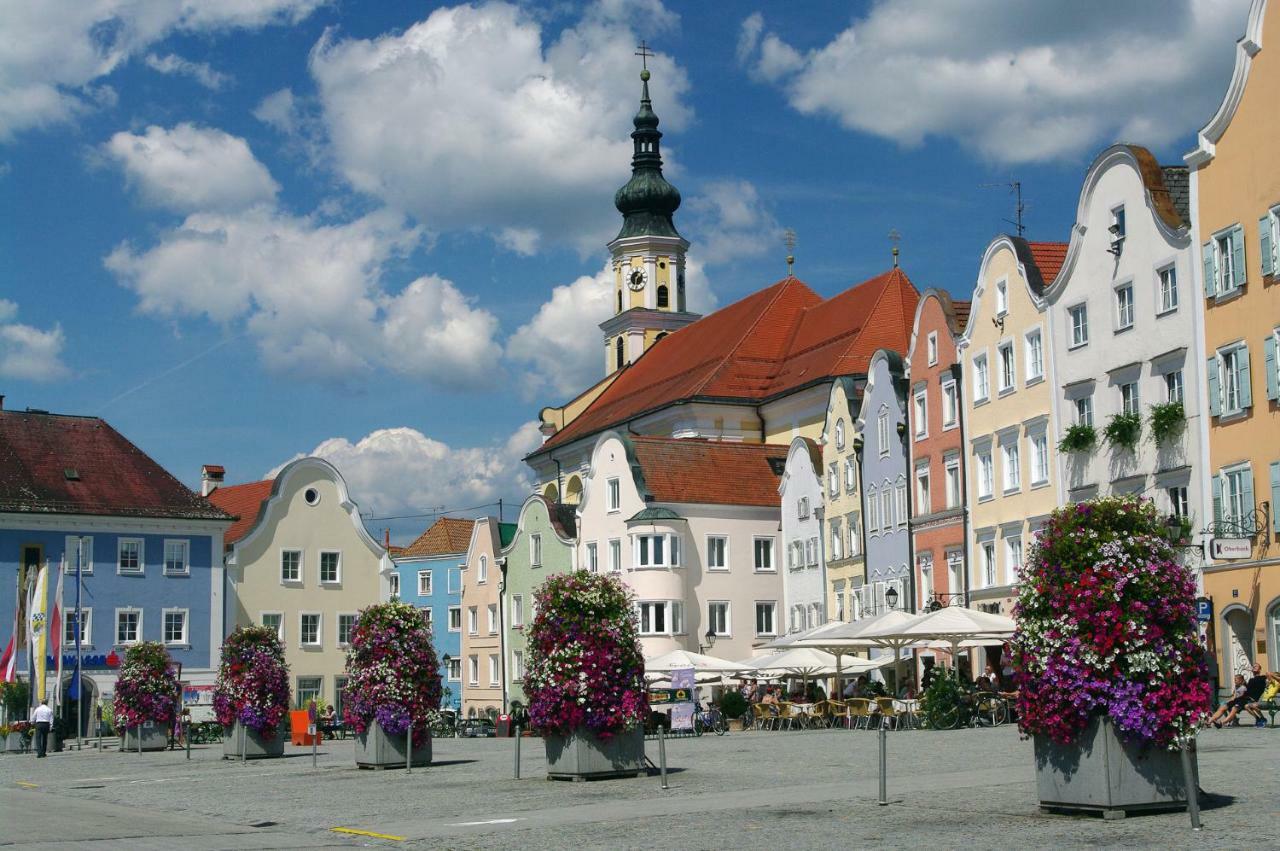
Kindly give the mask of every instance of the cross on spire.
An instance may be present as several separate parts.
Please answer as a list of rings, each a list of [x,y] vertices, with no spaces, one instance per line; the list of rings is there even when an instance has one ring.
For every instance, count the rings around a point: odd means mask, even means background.
[[[649,48],[646,41],[642,40],[634,55],[640,56],[642,59],[642,70],[647,71],[647,58],[651,57],[655,55]]]
[[[788,250],[786,258],[788,269],[788,276],[792,276],[795,258],[794,255],[794,249],[797,243],[796,231],[788,226],[783,233],[783,241]]]
[[[901,240],[902,236],[896,228],[891,228],[888,234],[888,238],[892,244],[891,252],[893,257],[893,262],[894,268],[898,268],[898,263],[899,251],[898,244]]]

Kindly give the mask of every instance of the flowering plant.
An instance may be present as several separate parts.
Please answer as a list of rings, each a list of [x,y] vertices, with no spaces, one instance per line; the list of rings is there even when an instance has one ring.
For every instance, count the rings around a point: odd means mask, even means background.
[[[431,716],[439,709],[441,696],[439,666],[430,630],[420,611],[412,605],[393,600],[371,606],[361,611],[351,635],[346,667],[349,678],[343,703],[343,722],[362,734],[376,721],[388,735],[403,735],[412,722],[414,745],[424,744],[429,737]]]
[[[123,728],[136,728],[149,721],[162,725],[170,725],[176,717],[179,687],[170,655],[161,643],[153,641],[145,641],[129,647],[117,681],[114,700],[116,717]]]
[[[218,721],[227,728],[237,721],[265,736],[272,736],[287,714],[289,699],[289,672],[282,645],[274,628],[261,626],[238,627],[224,642],[220,669],[213,696],[214,711]]]
[[[584,728],[602,739],[641,726],[648,713],[643,660],[630,593],[616,577],[582,571],[550,577],[535,593],[537,614],[528,630],[528,663],[524,684],[532,726],[544,731],[565,734]]]
[[[1176,748],[1189,739],[1209,706],[1210,688],[1203,663],[1194,610],[1195,578],[1164,538],[1163,523],[1152,502],[1127,496],[1104,498],[1057,509],[1043,529],[1022,572],[1013,645],[1018,693],[1019,727],[1024,733],[1044,735],[1063,745],[1075,740],[1094,716],[1109,716],[1123,737],[1131,741]]]

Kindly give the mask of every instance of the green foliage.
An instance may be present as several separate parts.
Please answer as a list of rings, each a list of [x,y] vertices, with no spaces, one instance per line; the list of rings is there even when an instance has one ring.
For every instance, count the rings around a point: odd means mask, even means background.
[[[719,707],[723,715],[727,718],[735,719],[741,717],[749,711],[749,704],[739,691],[732,689],[724,692],[721,696],[719,702]]]
[[[1176,401],[1167,403],[1155,405],[1150,409],[1149,422],[1152,439],[1158,444],[1164,443],[1176,437],[1184,430],[1186,423],[1185,409],[1181,401]]]
[[[1097,434],[1093,426],[1083,423],[1077,423],[1068,427],[1059,445],[1059,449],[1063,452],[1089,452],[1095,448],[1097,441]]]
[[[25,681],[15,681],[7,683],[0,683],[0,701],[6,709],[9,718],[25,717],[28,708],[29,686]]]
[[[1141,435],[1142,421],[1140,413],[1121,413],[1111,417],[1104,431],[1107,442],[1113,447],[1119,447],[1130,450],[1135,448]]]
[[[952,670],[945,668],[935,668],[933,679],[921,697],[920,703],[921,715],[931,729],[948,729],[954,726],[959,715],[964,691],[957,676]]]

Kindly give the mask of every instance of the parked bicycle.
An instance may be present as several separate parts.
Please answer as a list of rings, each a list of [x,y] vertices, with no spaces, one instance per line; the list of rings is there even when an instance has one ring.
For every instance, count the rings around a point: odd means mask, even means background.
[[[694,732],[696,736],[701,736],[705,731],[709,730],[722,737],[728,730],[727,721],[719,709],[708,704],[699,710],[694,716]]]

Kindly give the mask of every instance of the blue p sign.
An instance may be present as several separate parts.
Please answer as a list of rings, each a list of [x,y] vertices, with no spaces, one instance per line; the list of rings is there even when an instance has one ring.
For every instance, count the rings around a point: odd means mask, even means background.
[[[1212,619],[1212,600],[1202,597],[1196,600],[1197,616],[1198,623],[1209,623]]]

